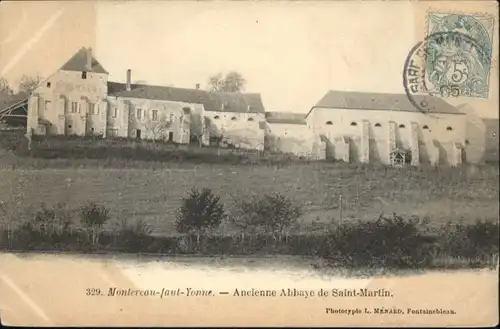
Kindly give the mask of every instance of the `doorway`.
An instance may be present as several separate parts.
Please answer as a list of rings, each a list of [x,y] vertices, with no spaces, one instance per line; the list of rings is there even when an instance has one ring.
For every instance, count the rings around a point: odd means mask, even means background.
[[[173,141],[173,132],[169,132],[168,135],[168,141]]]
[[[141,138],[141,131],[142,130],[138,129],[136,131],[136,139],[140,140]]]

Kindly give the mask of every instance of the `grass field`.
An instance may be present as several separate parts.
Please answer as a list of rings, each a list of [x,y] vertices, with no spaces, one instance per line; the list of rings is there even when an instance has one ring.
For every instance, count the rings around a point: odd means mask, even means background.
[[[144,219],[155,228],[156,233],[173,233],[175,213],[183,196],[193,187],[201,188],[208,187],[221,197],[230,212],[233,196],[239,198],[257,194],[277,192],[283,193],[304,207],[305,215],[300,219],[304,227],[312,227],[320,222],[327,222],[340,217],[339,199],[342,195],[342,218],[374,219],[382,212],[408,216],[413,215],[428,216],[436,223],[451,221],[497,220],[499,205],[498,166],[480,167],[467,166],[447,169],[390,169],[326,163],[293,164],[280,166],[258,165],[201,164],[143,165],[139,168],[104,168],[85,160],[72,160],[68,166],[54,158],[54,168],[37,169],[4,167],[0,171],[0,201],[8,212],[4,219],[15,221],[33,212],[33,207],[38,209],[41,201],[51,205],[62,202],[75,209],[87,201],[99,202],[109,208],[114,219]]]

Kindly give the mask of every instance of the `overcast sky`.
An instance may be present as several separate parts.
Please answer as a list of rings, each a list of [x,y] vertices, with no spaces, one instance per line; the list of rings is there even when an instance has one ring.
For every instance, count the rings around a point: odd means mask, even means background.
[[[49,75],[82,46],[92,46],[96,57],[110,74],[110,80],[123,81],[128,68],[132,69],[132,79],[154,84],[193,88],[199,82],[204,88],[209,74],[234,70],[241,72],[248,82],[246,91],[261,93],[266,109],[270,111],[307,112],[329,89],[403,93],[402,70],[408,52],[418,41],[414,5],[406,2],[343,2],[339,1],[307,3],[293,2],[222,2],[154,1],[81,3],[45,2],[41,4],[25,2],[2,4],[0,10],[0,74],[15,83],[22,73]],[[483,101],[477,110],[484,115],[491,116],[491,106],[485,106]],[[491,102],[498,104],[498,92]]]

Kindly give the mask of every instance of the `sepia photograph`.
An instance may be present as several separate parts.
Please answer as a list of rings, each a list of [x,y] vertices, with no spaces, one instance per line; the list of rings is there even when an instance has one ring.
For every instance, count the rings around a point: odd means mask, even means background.
[[[498,324],[499,224],[499,167],[498,2],[489,1],[248,1],[7,1],[0,3],[0,323],[5,325],[150,326],[485,326]]]

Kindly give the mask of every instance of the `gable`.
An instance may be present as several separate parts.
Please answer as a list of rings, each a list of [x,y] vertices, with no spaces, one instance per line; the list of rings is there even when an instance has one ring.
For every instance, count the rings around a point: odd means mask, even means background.
[[[87,58],[89,49],[82,47],[79,51],[70,58],[60,69],[66,71],[84,71],[88,72],[104,74],[109,74],[96,59],[92,54],[91,57],[91,66],[89,71],[86,67],[87,62]]]

